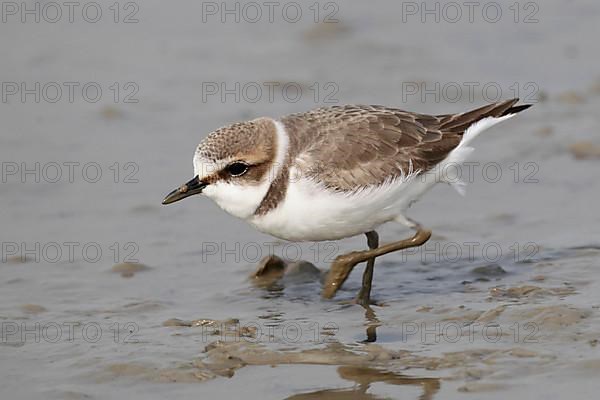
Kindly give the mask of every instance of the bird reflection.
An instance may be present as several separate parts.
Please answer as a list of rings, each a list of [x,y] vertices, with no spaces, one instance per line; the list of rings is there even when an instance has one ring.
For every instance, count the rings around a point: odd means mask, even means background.
[[[367,343],[371,343],[376,342],[377,338],[377,333],[376,331],[377,327],[381,326],[381,323],[377,317],[375,311],[371,307],[367,305],[363,305],[365,310],[365,314],[366,322],[365,321],[366,329],[366,339],[362,342]]]
[[[374,400],[387,398],[368,393],[371,383],[383,383],[393,385],[402,385],[421,386],[422,392],[417,398],[420,400],[430,400],[440,389],[440,378],[426,378],[412,377],[387,371],[365,367],[342,366],[337,369],[339,376],[343,379],[355,382],[354,387],[343,389],[328,389],[294,395],[287,398],[287,400],[309,400],[313,399],[326,400],[364,400]]]
[[[308,261],[300,261],[292,262],[284,260],[273,254],[262,259],[255,270],[250,276],[250,280],[254,286],[264,290],[262,297],[266,299],[270,299],[280,297],[283,295],[286,284],[297,284],[322,280],[321,271]],[[372,343],[377,341],[377,334],[376,330],[381,324],[376,315],[375,311],[368,305],[361,305],[365,310],[366,339],[361,342],[366,343]]]

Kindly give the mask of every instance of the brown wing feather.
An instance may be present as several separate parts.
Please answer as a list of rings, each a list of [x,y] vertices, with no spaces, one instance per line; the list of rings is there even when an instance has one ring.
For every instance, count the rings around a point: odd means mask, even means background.
[[[505,114],[519,99],[514,99],[489,105],[462,114],[429,116],[381,106],[369,106],[353,105],[322,108],[301,114],[296,114],[281,118],[290,136],[290,157],[295,167],[305,176],[311,177],[329,188],[340,191],[352,191],[369,185],[382,183],[388,180],[408,173],[412,164],[412,171],[426,172],[440,162],[459,144],[466,129],[475,122],[489,116],[497,117]]]

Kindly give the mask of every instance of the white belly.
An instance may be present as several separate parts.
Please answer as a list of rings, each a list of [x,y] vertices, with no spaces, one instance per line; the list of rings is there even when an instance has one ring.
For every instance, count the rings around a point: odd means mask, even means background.
[[[290,183],[284,201],[275,209],[263,216],[254,216],[248,221],[261,231],[286,240],[295,241],[311,241],[334,240],[357,235],[369,231],[386,222],[393,220],[409,206],[411,199],[403,195],[413,190],[407,190],[410,186],[418,183],[410,180],[398,181],[378,187],[369,188],[357,193],[351,194],[338,193],[326,190],[310,180],[302,179]]]

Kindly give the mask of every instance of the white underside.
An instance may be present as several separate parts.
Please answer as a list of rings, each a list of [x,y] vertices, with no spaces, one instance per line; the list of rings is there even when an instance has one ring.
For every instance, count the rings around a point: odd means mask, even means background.
[[[253,216],[245,219],[259,230],[282,239],[293,241],[311,241],[334,240],[353,236],[367,232],[386,222],[395,221],[412,227],[412,223],[405,217],[405,212],[412,203],[417,200],[436,183],[443,182],[449,183],[444,179],[446,167],[451,164],[463,162],[474,149],[467,146],[478,134],[496,124],[513,116],[512,114],[498,118],[486,118],[474,124],[467,129],[460,144],[434,170],[422,175],[408,174],[402,178],[379,186],[375,186],[350,194],[331,191],[308,179],[297,179],[289,184],[285,199],[277,208],[263,216]],[[460,191],[461,185],[453,185]],[[295,171],[291,171],[291,176],[296,176]]]

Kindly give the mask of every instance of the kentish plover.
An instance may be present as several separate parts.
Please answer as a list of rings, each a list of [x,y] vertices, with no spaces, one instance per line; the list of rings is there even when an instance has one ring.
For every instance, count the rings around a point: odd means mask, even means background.
[[[462,162],[473,149],[467,145],[482,131],[513,116],[531,105],[516,105],[518,98],[492,104],[464,113],[431,116],[380,106],[349,105],[321,108],[276,119],[264,117],[223,127],[211,133],[198,145],[193,158],[194,178],[169,194],[162,203],[167,204],[201,193],[212,199],[225,211],[248,222],[261,231],[289,241],[312,241],[335,240],[366,233],[370,250],[354,252],[336,257],[331,267],[323,293],[326,298],[332,298],[356,264],[367,261],[362,287],[357,300],[368,305],[375,257],[406,248],[423,245],[432,233],[406,217],[407,208],[437,182],[451,183],[439,171],[449,164]],[[375,228],[392,220],[418,231],[412,238],[380,246]]]

